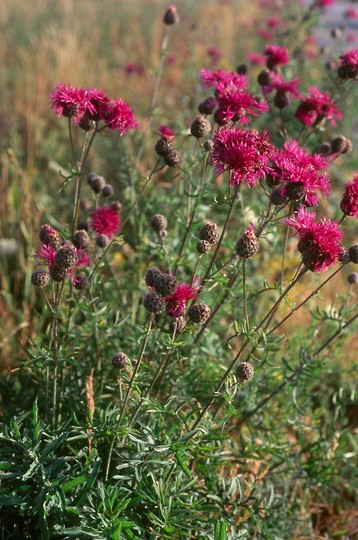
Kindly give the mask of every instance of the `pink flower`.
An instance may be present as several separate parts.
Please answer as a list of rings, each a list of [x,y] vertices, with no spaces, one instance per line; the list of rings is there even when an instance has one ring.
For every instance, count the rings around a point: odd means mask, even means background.
[[[264,50],[264,54],[266,57],[266,64],[269,69],[273,69],[277,66],[281,64],[281,65],[285,65],[289,63],[290,58],[288,50],[286,48],[275,45],[266,45]]]
[[[349,19],[357,19],[358,17],[358,12],[355,8],[351,7],[347,9],[346,9],[344,13],[345,17]]]
[[[274,166],[273,176],[279,179],[283,186],[280,192],[285,198],[290,187],[294,184],[298,187],[302,188],[304,205],[313,206],[318,204],[317,192],[320,192],[327,196],[330,192],[330,186],[327,174],[319,174],[319,170],[324,169],[327,165],[326,160],[319,154],[308,155],[306,149],[299,147],[297,141],[293,141],[284,143],[284,148],[276,151],[272,159]]]
[[[111,238],[120,230],[121,220],[116,210],[115,210],[109,206],[103,206],[98,208],[91,213],[91,219],[90,224],[91,230],[98,234],[103,234],[110,238]]]
[[[58,83],[54,88],[50,95],[51,107],[55,112],[59,116],[64,116],[70,118],[76,116],[78,108],[82,100],[83,90],[79,88],[75,87],[71,85],[66,85],[62,83]]]
[[[260,135],[255,129],[245,130],[236,127],[221,127],[215,134],[213,139],[214,145],[211,157],[218,175],[228,170],[232,172],[230,182],[232,186],[236,186],[245,180],[249,187],[253,186],[271,170],[268,164],[274,148],[269,142],[269,137],[265,131]]]
[[[161,125],[160,127],[159,125],[159,130],[161,137],[171,140],[171,141],[174,140],[175,135],[175,131],[165,125]]]
[[[329,6],[334,4],[335,2],[335,0],[315,0],[314,5],[315,5],[319,7],[329,7]]]
[[[263,55],[258,54],[254,52],[250,52],[247,54],[247,58],[253,65],[265,64],[266,60],[266,57]]]
[[[107,113],[110,101],[103,91],[95,88],[89,88],[87,89],[82,89],[82,94],[81,101],[79,107],[79,114],[76,120],[80,121],[83,116],[89,119],[97,121],[99,120],[103,120]]]
[[[55,258],[57,250],[49,245],[44,244],[35,252],[34,256],[37,260],[38,266],[47,266],[50,271],[56,268]],[[73,246],[74,251],[76,255],[76,262],[74,266],[70,268],[65,270],[65,275],[71,278],[74,283],[76,279],[74,273],[74,269],[78,267],[88,266],[90,263],[90,259],[87,253],[81,248],[77,248]]]
[[[358,218],[358,173],[356,173],[353,178],[352,182],[347,183],[344,187],[344,191],[340,206],[345,215]]]
[[[193,287],[186,283],[181,283],[177,285],[177,286],[173,294],[164,298],[167,305],[166,312],[172,317],[177,318],[185,314],[186,305],[188,301],[192,299],[196,299],[198,296],[197,288]]]
[[[300,98],[300,92],[299,94],[298,86],[300,82],[300,78],[298,77],[290,81],[285,80],[282,74],[277,74],[272,71],[270,78],[270,83],[266,86],[262,87],[265,94],[273,90],[283,93],[289,93],[296,98]]]
[[[266,23],[268,27],[272,29],[276,29],[281,23],[281,20],[279,16],[271,16],[266,19]]]
[[[307,125],[314,126],[324,119],[329,120],[333,126],[337,126],[334,117],[341,119],[342,115],[331,98],[328,95],[321,92],[315,87],[309,88],[310,96],[302,98],[298,108],[295,113],[295,116],[302,124]]]
[[[220,59],[222,55],[221,51],[216,47],[212,46],[207,49],[207,52],[212,61],[213,64],[216,64]]]
[[[131,129],[137,129],[139,125],[130,106],[123,100],[119,99],[111,101],[108,106],[107,111],[104,118],[106,125],[112,130],[118,131],[121,136],[127,133]]]
[[[204,87],[215,87],[215,97],[218,105],[217,118],[223,124],[233,121],[238,121],[242,124],[249,123],[248,115],[253,116],[257,116],[261,113],[267,112],[268,108],[267,103],[262,103],[255,97],[244,91],[247,85],[247,79],[246,75],[221,70],[213,71],[202,69],[200,74]]]
[[[127,63],[124,67],[124,71],[129,75],[135,74],[140,75],[142,75],[144,72],[144,68],[141,66],[137,64],[133,63]]]
[[[353,49],[340,55],[341,62],[338,68],[338,75],[344,79],[351,79],[358,80],[358,49]]]
[[[334,264],[338,262],[343,249],[342,244],[343,233],[339,228],[339,224],[334,221],[322,219],[317,222],[315,221],[316,213],[310,213],[305,207],[300,207],[298,211],[290,218],[286,219],[286,223],[294,228],[299,237],[298,250],[301,254],[303,264],[310,270],[316,272],[324,271]]]

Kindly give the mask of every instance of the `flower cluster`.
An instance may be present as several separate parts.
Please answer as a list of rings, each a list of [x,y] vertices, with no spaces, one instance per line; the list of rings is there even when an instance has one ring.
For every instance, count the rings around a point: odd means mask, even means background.
[[[273,170],[268,165],[274,151],[274,147],[270,144],[268,135],[265,131],[261,135],[254,129],[246,130],[231,126],[227,126],[219,129],[215,134],[213,140],[214,144],[211,156],[217,174],[221,174],[227,170],[231,171],[231,177],[230,182],[232,186],[236,186],[245,181],[251,187]]]
[[[344,193],[340,205],[341,209],[345,214],[349,216],[358,218],[358,173],[356,173],[353,178],[352,182],[347,183],[344,188]]]
[[[91,230],[99,235],[105,235],[109,238],[111,238],[119,231],[121,224],[121,220],[116,209],[111,206],[104,205],[92,211],[91,215],[90,226]]]
[[[266,66],[270,69],[275,69],[279,65],[287,65],[290,59],[289,53],[287,49],[283,47],[276,45],[266,45],[264,50],[264,54],[266,58]]]
[[[75,274],[76,268],[89,266],[90,260],[88,255],[83,248],[76,248],[71,242],[63,242],[58,249],[49,244],[44,244],[35,252],[34,256],[37,260],[38,266],[46,266],[52,279],[58,282],[64,281],[68,277],[72,280],[75,286],[78,283],[83,281],[83,276]]]
[[[334,221],[322,219],[317,222],[315,221],[316,213],[310,213],[305,207],[300,207],[298,211],[290,218],[286,219],[286,223],[294,228],[299,237],[298,250],[301,254],[303,263],[310,271],[319,272],[326,270],[332,265],[338,262],[343,250],[342,243],[343,233],[339,228],[339,224]]]
[[[51,107],[58,116],[62,116],[73,119],[76,124],[86,130],[95,129],[96,125],[99,121],[103,121],[109,129],[118,131],[120,135],[126,134],[130,129],[138,127],[138,123],[130,106],[124,101],[120,99],[111,99],[101,90],[94,88],[80,88],[61,83],[55,86],[55,87],[50,95]]]
[[[343,79],[347,79],[358,80],[358,49],[354,49],[343,53],[340,57],[341,61],[338,67],[338,75]]]
[[[268,107],[266,103],[261,103],[258,98],[245,91],[247,87],[247,75],[221,70],[214,71],[202,69],[200,75],[204,88],[214,87],[215,91],[215,97],[217,108],[215,115],[216,121],[221,125],[228,123],[232,121],[237,121],[243,125],[249,122],[248,116],[256,117],[260,114],[268,111]]]
[[[315,87],[311,87],[309,90],[310,94],[309,96],[302,98],[298,108],[295,113],[295,117],[304,125],[315,126],[324,119],[330,121],[334,127],[336,126],[335,117],[341,120],[342,115],[331,98],[326,94],[319,91],[319,89]]]
[[[298,142],[294,140],[284,144],[284,148],[276,151],[272,158],[274,169],[272,176],[278,180],[282,186],[280,193],[283,197],[287,197],[291,186],[300,187],[301,197],[305,205],[314,206],[318,204],[317,191],[327,196],[330,192],[330,186],[327,174],[320,174],[318,171],[325,168],[327,164],[326,160],[319,154],[315,154],[311,155],[307,153],[306,149],[299,147]]]

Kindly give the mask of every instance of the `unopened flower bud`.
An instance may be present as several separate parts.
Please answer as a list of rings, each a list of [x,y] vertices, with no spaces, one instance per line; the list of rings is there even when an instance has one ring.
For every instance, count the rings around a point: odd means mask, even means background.
[[[178,23],[179,21],[179,16],[177,12],[177,9],[175,4],[170,4],[165,12],[163,20],[166,25],[173,25]]]
[[[256,236],[253,231],[253,226],[250,226],[246,232],[240,237],[235,246],[236,252],[242,259],[247,259],[253,256],[258,252],[259,246],[259,242]]]
[[[170,167],[174,167],[175,166],[179,163],[180,159],[180,155],[179,152],[173,149],[170,149],[168,152],[163,158],[164,163]]]
[[[212,222],[208,222],[208,223],[202,226],[199,231],[199,239],[201,240],[205,240],[211,244],[215,244],[219,239],[220,234],[219,229],[216,223]]]
[[[31,284],[38,288],[42,288],[46,286],[48,284],[49,280],[50,277],[48,273],[43,270],[39,269],[33,272],[31,278]]]
[[[242,382],[244,382],[252,379],[254,375],[254,370],[252,366],[249,362],[242,362],[238,367],[236,373],[237,378]]]
[[[156,314],[160,313],[164,310],[165,304],[163,297],[159,294],[155,292],[150,292],[145,295],[143,299],[143,304],[146,310],[151,313]]]
[[[106,184],[102,187],[101,192],[104,198],[105,197],[110,197],[114,194],[114,190],[112,185],[110,184]]]
[[[161,214],[157,214],[152,217],[151,221],[151,225],[154,230],[158,233],[162,231],[166,228],[168,224],[167,220],[165,216]]]
[[[191,133],[195,138],[200,139],[204,137],[209,133],[211,129],[211,125],[209,121],[203,116],[200,115],[195,118],[191,125]]]
[[[127,355],[123,352],[116,352],[112,358],[112,363],[113,367],[119,370],[124,369],[129,362],[129,359]]]
[[[203,303],[197,303],[190,307],[188,311],[188,316],[191,321],[198,324],[204,324],[210,316],[210,307],[207,305]]]
[[[107,235],[103,234],[101,234],[96,237],[96,242],[97,246],[101,248],[105,248],[109,245],[110,241],[110,239]]]

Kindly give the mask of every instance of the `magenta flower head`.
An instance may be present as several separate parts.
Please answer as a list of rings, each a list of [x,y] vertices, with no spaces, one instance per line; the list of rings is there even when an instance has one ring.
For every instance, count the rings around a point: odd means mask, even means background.
[[[90,226],[91,230],[99,235],[105,235],[109,238],[111,238],[120,230],[121,220],[117,211],[110,206],[105,205],[94,210],[91,214]]]
[[[272,158],[274,172],[272,174],[282,185],[280,192],[283,198],[289,197],[289,192],[295,191],[299,188],[302,200],[306,206],[314,206],[318,204],[318,200],[317,193],[320,192],[326,196],[330,193],[330,186],[327,174],[320,174],[319,171],[327,167],[327,161],[319,154],[315,154],[311,155],[307,153],[306,149],[299,147],[297,141],[293,141],[284,143],[284,148],[276,151]]]
[[[89,266],[90,262],[89,256],[87,254],[82,248],[77,248],[70,243],[69,248],[73,253],[73,264],[69,267],[65,269],[61,269],[61,273],[63,273],[63,277],[60,281],[64,280],[66,277],[70,277],[75,284],[75,276],[74,272],[76,268]],[[38,266],[46,266],[49,270],[51,277],[56,270],[58,271],[56,263],[56,255],[59,251],[50,245],[43,244],[35,253],[34,256],[37,260]],[[59,248],[66,246],[66,242]]]
[[[266,45],[264,50],[264,54],[266,58],[266,65],[269,69],[273,69],[280,65],[287,65],[290,59],[290,56],[288,51],[286,48],[275,45]]]
[[[352,182],[347,183],[344,188],[344,193],[340,205],[342,211],[347,215],[353,217],[358,218],[358,173],[356,173],[353,178]]]
[[[358,49],[353,49],[340,55],[341,62],[338,68],[338,75],[343,79],[351,79],[357,81],[358,79]]]
[[[82,93],[81,100],[79,107],[79,113],[76,119],[77,123],[79,123],[83,117],[95,121],[104,120],[107,113],[110,101],[103,91],[95,88],[90,88],[86,89],[82,89]]]
[[[315,0],[313,5],[319,7],[328,7],[334,4],[335,2],[335,0]]]
[[[174,318],[182,317],[185,313],[187,302],[192,299],[196,299],[198,296],[198,292],[197,287],[193,287],[186,283],[179,283],[176,288],[173,294],[164,298],[167,305],[166,310],[168,315]]]
[[[334,221],[322,219],[317,222],[315,221],[316,213],[310,213],[305,207],[300,207],[298,211],[290,218],[286,219],[286,223],[294,228],[299,237],[298,250],[301,253],[302,261],[306,268],[314,272],[320,272],[326,270],[332,265],[338,262],[343,250],[342,241],[343,233],[339,228],[339,224]]]
[[[173,141],[175,136],[175,131],[165,125],[160,125],[159,128],[159,132],[161,136],[162,137],[168,139],[168,140]]]
[[[79,88],[75,87],[71,85],[66,85],[62,83],[56,85],[50,95],[51,107],[59,117],[60,116],[71,118],[76,117],[79,106],[80,106],[83,94],[83,90]]]
[[[337,108],[333,101],[328,95],[321,92],[316,87],[312,87],[309,89],[310,95],[302,99],[297,110],[296,109],[295,117],[304,125],[314,126],[324,119],[329,120],[333,126],[337,126],[334,117],[341,119],[343,116]]]
[[[273,153],[274,147],[270,144],[268,135],[265,131],[261,135],[254,129],[246,130],[230,126],[226,126],[219,129],[215,134],[213,140],[214,144],[211,156],[212,161],[218,175],[226,171],[231,171],[231,177],[230,182],[232,186],[237,186],[242,182],[246,182],[250,188],[273,169],[269,166],[269,161]]]
[[[112,130],[118,131],[121,136],[127,133],[131,129],[137,129],[139,125],[130,106],[122,99],[116,99],[109,102],[108,106],[103,119],[104,119],[106,125]]]

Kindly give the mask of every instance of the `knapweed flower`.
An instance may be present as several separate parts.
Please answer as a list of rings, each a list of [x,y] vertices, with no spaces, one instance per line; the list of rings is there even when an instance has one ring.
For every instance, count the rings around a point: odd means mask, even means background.
[[[56,281],[61,281],[67,277],[71,277],[74,282],[75,279],[74,270],[78,267],[85,267],[89,266],[90,262],[89,256],[87,254],[82,248],[77,248],[71,244],[69,245],[73,246],[74,260],[74,264],[69,268],[63,269],[59,269],[56,264],[56,254],[59,252],[50,245],[43,244],[35,253],[34,256],[36,258],[38,266],[46,266],[49,270],[51,277],[52,277],[57,273],[62,275],[63,279],[56,279]]]
[[[275,45],[266,45],[264,50],[264,54],[266,58],[266,65],[269,69],[273,69],[279,65],[285,65],[289,63],[290,57],[288,50],[286,48]]]
[[[198,297],[198,292],[197,287],[194,287],[186,283],[179,283],[176,288],[173,294],[164,298],[164,300],[166,303],[166,310],[168,315],[174,318],[182,317],[185,313],[187,302]]]
[[[266,94],[274,90],[278,92],[291,94],[293,97],[298,98],[300,97],[300,92],[299,94],[298,86],[300,82],[300,78],[298,77],[290,81],[285,80],[282,74],[278,74],[271,72],[268,85],[263,85],[263,92]]]
[[[339,224],[334,221],[322,219],[317,222],[315,221],[316,213],[310,213],[305,207],[300,207],[298,211],[290,218],[286,219],[286,223],[294,228],[299,237],[298,250],[301,253],[302,261],[306,268],[314,272],[320,272],[326,270],[332,265],[338,262],[343,249],[342,244],[343,233],[339,228]]]
[[[255,129],[245,130],[237,127],[227,126],[219,129],[215,134],[213,139],[214,145],[211,155],[211,158],[218,175],[226,171],[231,171],[231,177],[230,182],[232,186],[236,186],[245,181],[250,187],[255,185],[258,181],[271,171],[269,161],[273,153],[274,147],[270,144],[267,132],[264,132],[260,135]]]
[[[266,60],[266,57],[263,55],[258,54],[254,52],[249,52],[247,55],[247,59],[254,65],[258,65],[265,64]]]
[[[100,235],[105,235],[109,238],[111,238],[120,230],[121,220],[118,214],[118,212],[109,206],[105,205],[98,208],[91,213],[90,227],[92,231]]]
[[[342,211],[347,215],[353,217],[358,218],[358,173],[356,173],[353,178],[352,182],[347,183],[344,187],[344,191],[342,199],[340,205]]]
[[[212,46],[207,49],[207,53],[211,60],[213,64],[217,64],[220,59],[222,55],[222,52],[216,47]]]
[[[284,148],[276,151],[272,158],[273,168],[274,169],[273,176],[283,185],[279,192],[284,198],[289,196],[289,191],[294,186],[301,188],[302,199],[305,205],[314,206],[318,204],[317,192],[321,192],[325,196],[330,193],[330,186],[328,176],[324,173],[320,174],[319,171],[323,169],[327,166],[327,161],[319,154],[308,154],[305,148],[299,147],[297,141],[293,141],[284,143]]]
[[[221,70],[213,71],[202,69],[199,73],[205,88],[214,87],[215,91],[215,98],[217,103],[218,109],[216,113],[216,118],[221,125],[233,121],[238,121],[242,124],[249,123],[248,115],[253,116],[257,116],[261,113],[267,112],[268,108],[267,103],[261,103],[258,98],[253,96],[245,91],[247,84],[247,75]]]
[[[50,96],[51,107],[55,112],[58,116],[62,116],[70,118],[75,117],[77,114],[78,108],[81,102],[83,93],[82,89],[75,87],[71,85],[67,85],[60,83],[55,86]]]
[[[341,62],[338,68],[338,75],[343,79],[349,79],[358,80],[358,49],[353,49],[340,55]]]
[[[170,140],[173,141],[175,136],[175,131],[165,125],[160,125],[159,127],[159,131],[161,136]]]
[[[337,126],[334,117],[341,119],[342,115],[331,98],[328,95],[321,92],[315,87],[309,88],[310,96],[302,98],[298,108],[295,113],[295,117],[304,125],[314,126],[324,119],[329,120],[333,126]]]
[[[131,129],[137,129],[139,125],[130,106],[123,100],[119,99],[110,101],[104,118],[105,124],[112,130],[120,131],[119,132],[121,136],[127,133]]]

